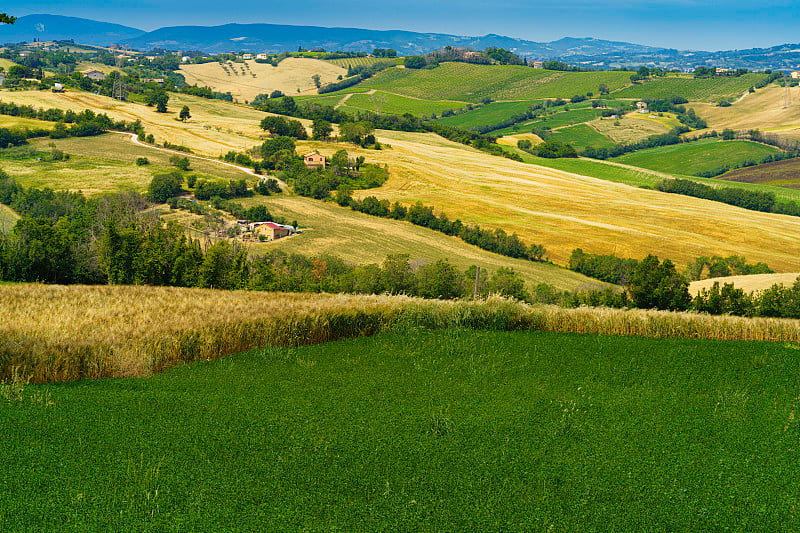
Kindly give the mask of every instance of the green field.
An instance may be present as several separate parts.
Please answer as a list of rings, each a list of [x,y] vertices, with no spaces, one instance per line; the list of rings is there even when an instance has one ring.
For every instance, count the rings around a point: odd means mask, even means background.
[[[437,121],[443,124],[464,129],[469,129],[478,126],[497,124],[509,118],[513,115],[526,112],[537,101],[515,101],[511,102],[495,102],[481,106],[469,112],[449,117],[442,117]]]
[[[770,146],[747,141],[720,141],[716,139],[706,139],[700,141],[636,151],[614,158],[613,161],[635,166],[673,174],[688,175],[694,175],[706,171],[712,171],[717,168],[727,165],[733,166],[748,160],[753,160],[757,161],[771,154],[778,153],[777,149]]]
[[[614,142],[587,124],[578,124],[578,125],[567,127],[550,132],[546,136],[548,140],[553,140],[572,145],[576,150],[580,151],[588,147],[599,148],[605,147],[609,148],[615,146]]]
[[[532,332],[516,333],[458,330],[411,330],[302,348],[271,348],[184,367],[146,379],[111,379],[26,387],[21,403],[0,399],[0,417],[4,434],[0,526],[2,530],[221,531],[226,530],[301,531],[760,531],[797,530],[800,467],[797,462],[797,346],[777,343],[670,340]]]
[[[589,108],[584,109],[577,109],[564,112],[560,112],[550,116],[533,121],[533,125],[537,125],[546,126],[550,128],[556,128],[584,123],[593,120],[602,115],[602,110]]]
[[[385,93],[379,91],[375,95],[359,93],[353,94],[346,102],[343,107],[351,110],[377,112],[376,100],[380,108],[381,113],[400,115],[410,113],[417,116],[439,114],[443,111],[459,109],[466,106],[464,102],[423,100]]]
[[[759,81],[765,78],[765,74],[748,74],[738,77],[722,77],[706,79],[696,79],[688,75],[678,77],[672,76],[661,78],[654,78],[613,93],[615,97],[626,98],[668,98],[675,95],[683,97],[691,101],[706,101],[720,97],[739,97]]]
[[[497,100],[513,99],[565,98],[589,92],[597,94],[599,84],[604,83],[614,90],[629,85],[629,73],[611,71],[590,73],[550,71],[519,66],[490,66],[448,62],[429,70],[425,69],[417,70],[396,68],[385,70],[359,86],[397,93],[420,98],[456,100],[461,101],[478,102],[485,96]]]
[[[299,103],[312,103],[324,106],[328,106],[335,107],[343,97],[341,94],[336,94],[332,96],[300,96],[292,97]]]
[[[0,149],[0,167],[24,187],[48,187],[55,190],[81,191],[88,195],[125,190],[144,192],[155,174],[172,172],[177,169],[169,162],[174,153],[133,144],[127,134],[110,134],[91,137],[69,138],[54,140],[47,138],[30,140],[29,145],[15,148]],[[214,162],[190,157],[191,172],[203,177],[253,180],[252,176],[235,168]],[[64,161],[47,161],[34,151],[49,153],[53,145],[70,157]],[[138,157],[146,157],[150,164],[138,167],[135,162]]]

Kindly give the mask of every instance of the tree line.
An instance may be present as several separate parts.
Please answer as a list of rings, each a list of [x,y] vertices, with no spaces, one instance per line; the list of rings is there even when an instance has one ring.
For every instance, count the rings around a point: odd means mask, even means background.
[[[664,192],[685,195],[720,202],[750,210],[795,216],[800,216],[800,204],[792,201],[781,201],[777,200],[775,193],[751,190],[734,187],[714,187],[689,180],[681,179],[664,179],[656,185],[654,189]]]
[[[546,248],[537,244],[525,245],[515,232],[509,235],[500,227],[492,231],[473,224],[464,224],[458,219],[451,221],[445,213],[435,214],[433,208],[419,202],[407,207],[397,202],[390,204],[388,200],[379,200],[373,196],[369,196],[360,201],[352,198],[349,191],[339,190],[334,199],[340,206],[349,206],[352,210],[384,218],[402,220],[452,236],[458,237],[468,243],[488,251],[509,257],[535,261],[545,261]]]

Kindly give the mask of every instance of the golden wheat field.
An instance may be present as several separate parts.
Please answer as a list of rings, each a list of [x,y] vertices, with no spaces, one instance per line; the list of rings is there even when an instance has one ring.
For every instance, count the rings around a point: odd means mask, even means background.
[[[267,63],[260,63],[250,60],[242,62],[228,62],[223,65],[217,62],[182,65],[179,71],[189,85],[207,86],[218,92],[230,92],[234,99],[240,102],[251,101],[259,94],[268,94],[275,90],[279,90],[289,96],[317,94],[317,88],[311,76],[319,75],[322,85],[336,81],[338,76],[346,76],[346,69],[326,61],[308,58],[290,58],[283,59],[276,68]]]
[[[800,320],[760,319],[634,310],[629,311],[591,308],[565,309],[550,306],[534,307],[496,297],[477,302],[423,300],[401,296],[318,295],[134,286],[59,286],[32,284],[0,285],[0,306],[5,314],[0,326],[0,380],[17,374],[37,382],[62,381],[83,378],[147,376],[185,362],[214,359],[256,347],[321,343],[340,338],[369,335],[399,327],[461,327],[503,329],[535,329],[562,332],[740,340],[800,341]]]
[[[58,93],[43,91],[0,91],[0,101],[10,102],[44,108],[71,109],[77,111],[88,109],[107,114],[113,119],[131,121],[140,120],[148,134],[153,134],[157,143],[161,144],[166,140],[174,144],[187,146],[200,155],[216,157],[231,150],[242,151],[262,142],[265,136],[259,125],[262,118],[268,114],[247,106],[233,104],[219,100],[212,100],[170,92],[168,113],[157,113],[155,109],[138,103],[118,101],[108,97],[77,91]],[[178,113],[183,105],[189,106],[192,118],[184,123],[178,120]],[[301,121],[309,126],[311,121]]]
[[[708,131],[729,128],[736,130],[758,129],[762,131],[778,133],[783,136],[795,139],[800,139],[800,87],[790,87],[788,91],[792,105],[787,106],[787,89],[772,85],[747,95],[734,103],[729,107],[720,107],[710,103],[692,103],[691,107],[708,123]]]
[[[384,151],[362,151],[351,147],[351,152],[388,165],[391,177],[380,189],[357,192],[359,197],[371,195],[408,204],[419,201],[443,211],[451,218],[518,233],[525,242],[544,244],[550,259],[563,266],[574,248],[580,248],[589,253],[612,253],[620,257],[642,258],[650,252],[683,265],[700,256],[715,255],[744,255],[748,260],[765,262],[776,271],[793,272],[800,270],[800,218],[754,212],[711,201],[648,190],[491,156],[430,134],[380,131],[379,139],[392,147]],[[329,156],[339,147],[318,143],[305,143],[306,149],[316,148]]]
[[[783,285],[789,287],[800,277],[800,273],[796,272],[792,273],[768,274],[762,274],[735,276],[713,278],[692,282],[689,287],[690,294],[698,294],[701,290],[711,288],[716,281],[722,286],[727,283],[731,283],[737,288],[741,289],[746,293],[764,290],[769,288],[776,284]]]

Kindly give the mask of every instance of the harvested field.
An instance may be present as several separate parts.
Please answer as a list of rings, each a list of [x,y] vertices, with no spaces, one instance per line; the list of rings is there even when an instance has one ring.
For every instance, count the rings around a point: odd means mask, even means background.
[[[692,282],[689,288],[691,294],[697,294],[703,289],[710,289],[716,281],[721,286],[725,284],[730,283],[747,293],[764,290],[776,284],[781,284],[788,287],[795,283],[800,275],[797,271],[793,273],[748,275],[713,278]]]
[[[408,204],[419,201],[443,211],[451,218],[518,233],[525,242],[544,244],[552,261],[564,265],[575,247],[593,253],[612,253],[621,257],[642,258],[650,252],[681,264],[705,255],[744,255],[749,260],[766,262],[775,270],[795,272],[800,268],[800,218],[754,212],[714,202],[652,191],[489,156],[432,135],[379,131],[380,141],[391,145],[391,149],[378,152],[352,150],[352,154],[364,155],[370,160],[388,164],[391,178],[380,189],[358,192],[358,196],[372,195]],[[322,150],[332,150],[323,144],[307,143]],[[762,238],[764,231],[771,235],[769,242]],[[603,170],[612,173],[615,169],[604,166]]]
[[[161,144],[166,140],[173,144],[186,146],[199,154],[217,157],[231,150],[242,151],[262,142],[265,136],[258,123],[268,114],[252,108],[233,104],[219,100],[212,100],[181,94],[171,93],[167,113],[158,113],[154,109],[141,104],[118,101],[108,97],[77,91],[54,93],[46,91],[0,91],[0,100],[46,108],[70,109],[77,111],[88,109],[107,114],[113,119],[130,121],[141,120],[146,133],[154,135],[157,143]],[[178,112],[183,105],[189,106],[192,116],[190,120],[182,122],[177,119]],[[300,121],[309,126],[311,121]]]
[[[277,89],[290,96],[316,94],[317,89],[311,76],[319,75],[322,85],[336,81],[338,76],[347,74],[346,69],[330,62],[307,58],[288,57],[284,59],[275,67],[268,63],[260,63],[250,60],[242,62],[229,62],[222,64],[216,62],[182,65],[179,71],[190,85],[207,86],[216,91],[224,93],[230,92],[237,102],[251,101],[259,94],[268,94]]]

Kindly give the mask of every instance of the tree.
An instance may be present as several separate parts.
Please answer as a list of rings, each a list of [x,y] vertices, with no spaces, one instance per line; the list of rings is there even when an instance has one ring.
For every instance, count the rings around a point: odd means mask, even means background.
[[[185,122],[187,120],[191,118],[190,110],[188,106],[189,105],[184,105],[181,110],[179,114],[179,116],[180,120]]]
[[[420,69],[426,66],[426,59],[422,56],[406,56],[404,60],[404,64],[405,68],[416,69]]]
[[[181,191],[182,177],[177,173],[172,173],[168,174],[155,175],[148,187],[148,195],[151,200],[155,202],[162,203],[175,196]]]
[[[190,163],[188,157],[181,157],[176,155],[170,157],[170,163],[179,169],[187,172],[190,168]]]
[[[14,24],[17,19],[17,17],[7,15],[6,13],[0,13],[0,23],[5,24]]]
[[[145,100],[146,105],[151,106],[156,106],[157,111],[163,113],[167,111],[167,105],[169,98],[169,96],[164,89],[160,88],[152,90],[146,95]]]
[[[328,139],[332,132],[333,132],[333,128],[330,122],[320,119],[314,119],[312,127],[312,136],[314,140],[323,140]]]
[[[684,277],[678,274],[673,263],[666,258],[661,264],[657,256],[649,255],[639,263],[630,280],[629,289],[634,305],[639,308],[649,309],[678,310],[686,310],[691,302],[691,298],[688,291],[688,283]]]
[[[315,74],[312,76],[312,80],[316,88],[320,88],[321,86],[321,78],[319,74]]]

